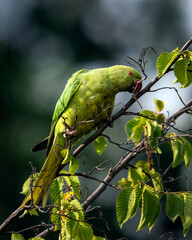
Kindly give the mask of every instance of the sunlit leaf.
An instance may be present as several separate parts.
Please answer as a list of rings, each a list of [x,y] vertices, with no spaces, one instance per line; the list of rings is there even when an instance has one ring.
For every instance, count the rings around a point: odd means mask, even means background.
[[[143,228],[147,225],[148,225],[150,231],[151,229],[155,223],[158,216],[159,216],[161,207],[159,202],[159,198],[153,188],[148,185],[144,185],[145,188],[142,194],[142,201],[141,216],[138,228],[137,230],[141,230]]]
[[[105,150],[107,146],[107,140],[104,138],[106,137],[100,136],[95,140],[94,145],[94,147],[98,155],[101,155]]]
[[[139,206],[142,193],[143,188],[140,184],[136,184],[138,185],[135,185],[134,190],[132,191],[129,203],[130,215],[129,213],[131,219],[132,218],[135,216],[135,215]]]
[[[93,240],[105,240],[105,238],[96,236],[94,235],[92,239]]]
[[[131,181],[127,180],[129,179],[123,178],[122,179],[118,181],[117,186],[121,188],[126,188],[131,186]]]
[[[156,119],[157,119],[159,123],[161,123],[165,122],[166,118],[164,114],[162,113],[156,113],[155,118]]]
[[[76,199],[74,199],[70,201],[70,209],[71,213],[73,211],[75,215],[75,219],[78,220],[84,221],[84,213],[83,208],[79,201]]]
[[[149,179],[149,176],[144,172],[142,167],[137,167],[135,168],[130,168],[128,174],[128,180],[131,181],[133,186],[137,185],[139,182],[144,183]]]
[[[185,140],[187,139],[183,137],[181,137],[175,133],[171,133],[166,135],[169,137],[170,137],[171,148],[173,152],[173,163],[172,167],[175,167],[182,163],[183,159],[185,162],[185,164],[188,169],[189,166],[191,161],[192,153],[192,147],[189,141]]]
[[[180,216],[184,216],[184,200],[182,195],[178,193],[168,193],[167,191],[166,195],[167,199],[166,204],[166,213],[169,219],[173,222]]]
[[[164,75],[164,74],[174,61],[176,57],[180,54],[179,51],[178,47],[177,49],[176,49],[171,52],[165,52],[160,55],[157,60],[156,64],[158,72],[158,76],[161,77]]]
[[[183,146],[183,156],[185,163],[186,168],[189,168],[191,162],[192,156],[192,144],[191,146],[190,142],[183,138],[184,145]]]
[[[17,233],[12,233],[11,238],[11,240],[26,240],[24,238],[21,234]]]
[[[183,86],[186,87],[187,87],[192,84],[192,59],[188,65],[187,72],[187,76],[188,82]]]
[[[68,149],[64,149],[61,151],[60,152],[64,159],[62,163],[63,164],[67,164],[69,161],[68,154],[69,156],[69,150]]]
[[[123,225],[126,221],[127,222],[131,215],[130,213],[131,213],[129,206],[130,199],[133,188],[132,187],[126,188],[119,192],[116,203],[116,213],[118,222],[120,226],[121,229]]]
[[[37,182],[38,174],[37,172],[36,174],[32,174],[24,183],[22,187],[22,191],[21,194],[27,195],[30,191],[30,190],[32,187],[33,185],[34,187],[36,180]]]
[[[136,120],[135,119],[128,121],[125,126],[125,130],[127,135],[127,140],[130,140],[133,133],[133,127],[137,126],[140,120]]]
[[[52,201],[54,205],[54,206],[58,206],[57,207],[53,207],[51,215],[51,220],[55,225],[55,230],[59,230],[61,225],[60,226],[61,221],[61,217],[60,214],[59,209],[61,206],[61,204],[63,196],[63,190],[64,182],[62,177],[57,177],[53,182],[51,187],[50,194]]]
[[[155,223],[157,219],[160,214],[161,210],[161,206],[158,202],[157,206],[154,216],[152,217],[148,223],[149,232],[150,230],[151,232],[151,230],[155,224]]]
[[[180,82],[181,86],[182,87],[183,87],[187,84],[188,80],[187,75],[188,59],[182,59],[178,61],[177,61],[174,66],[174,72],[177,79],[177,82]]]
[[[158,112],[161,112],[164,108],[164,102],[161,100],[157,100],[159,99],[155,98],[154,97],[155,107]]]
[[[81,198],[80,186],[80,182],[78,176],[63,176],[63,177],[65,180],[67,184],[74,192],[76,197],[79,199]],[[67,172],[63,170],[64,171],[59,172],[62,174],[63,172],[63,174],[67,173]]]
[[[30,210],[29,209],[29,213],[32,217],[34,215],[35,216],[39,216],[38,212],[34,209]]]
[[[73,234],[71,235],[75,237],[72,239],[80,240],[84,239],[88,240],[92,240],[93,238],[93,231],[91,227],[88,223],[84,222],[77,222],[76,220],[75,225],[73,229]]]
[[[166,193],[167,198],[166,209],[167,216],[174,222],[179,217],[181,218],[183,227],[183,233],[185,237],[187,233],[191,228],[192,224],[192,210],[191,212],[192,206],[192,193],[190,192],[184,192],[180,193]]]
[[[76,171],[77,171],[79,167],[79,163],[78,159],[74,158],[71,154],[70,157],[71,155],[69,162],[69,171],[72,176]]]
[[[187,233],[191,228],[192,224],[192,193],[186,192],[184,194],[183,192],[184,202],[184,218],[182,219],[183,221],[183,231],[185,237]]]

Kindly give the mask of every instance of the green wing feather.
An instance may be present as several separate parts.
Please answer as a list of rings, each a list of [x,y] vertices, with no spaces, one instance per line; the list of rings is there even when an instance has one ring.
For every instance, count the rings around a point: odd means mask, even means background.
[[[47,156],[49,152],[54,138],[54,134],[55,126],[58,120],[62,114],[64,112],[70,101],[70,100],[80,86],[81,78],[79,78],[79,75],[83,73],[87,72],[90,70],[82,69],[73,74],[71,78],[68,81],[59,99],[56,104],[52,120],[51,129],[49,136],[40,142],[35,145],[31,150],[34,152],[47,148]]]
[[[52,125],[55,125],[62,114],[63,112],[66,108],[70,100],[75,93],[79,87],[80,85],[80,81],[79,74],[81,74],[89,71],[90,70],[82,69],[84,70],[80,70],[73,74],[71,78],[68,81],[64,90],[56,104],[56,105],[53,116],[52,121]]]

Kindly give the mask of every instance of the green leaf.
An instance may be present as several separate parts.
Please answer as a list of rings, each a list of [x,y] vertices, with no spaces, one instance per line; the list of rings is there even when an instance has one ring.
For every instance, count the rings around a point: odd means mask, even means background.
[[[154,190],[153,188],[148,185],[144,185],[144,190],[142,194],[142,200],[141,215],[140,222],[137,231],[142,229],[143,228],[147,225],[148,225],[150,231],[152,227],[153,227],[156,220],[160,213],[160,209],[161,207],[159,202],[159,198],[157,194]]]
[[[63,176],[68,186],[72,189],[75,194],[75,196],[79,199],[81,199],[81,195],[80,188],[81,190],[80,183],[78,176]],[[63,170],[64,171],[59,172],[62,174],[62,173],[64,174],[68,173],[67,172]]]
[[[144,129],[143,126],[145,124],[138,124],[138,126],[135,126],[133,129],[132,140],[135,144],[136,146],[138,144],[142,137]]]
[[[190,142],[183,138],[182,138],[184,142],[183,149],[183,157],[185,162],[186,168],[189,168],[191,162],[192,154],[192,147],[190,143]]]
[[[79,231],[75,229],[76,217],[77,216],[75,212],[72,212],[72,209],[65,219],[66,220],[66,239],[77,239],[75,238],[78,232]],[[68,236],[70,237],[67,238],[67,236]]]
[[[101,155],[105,150],[107,146],[107,140],[104,138],[106,137],[100,136],[95,140],[94,145],[94,147],[98,155]]]
[[[144,160],[142,161],[138,161],[135,165],[136,168],[130,168],[128,174],[128,178],[130,182],[131,180],[134,187],[138,182],[141,183],[146,183],[149,179],[151,177],[154,188],[157,191],[163,191],[163,187],[162,183],[161,174],[158,172],[153,168],[151,170],[149,162]],[[160,193],[156,193],[159,195],[159,199],[160,198],[162,194]],[[137,170],[138,169],[140,170]]]
[[[61,218],[60,213],[58,207],[59,207],[60,209],[63,195],[63,188],[64,184],[63,177],[58,177],[53,181],[50,192],[50,196],[52,200],[54,206],[59,206],[57,207],[53,207],[51,215],[51,219],[52,223],[54,223],[56,227],[55,226],[55,231],[60,229]]]
[[[59,213],[61,217],[61,225],[60,223],[61,229],[60,231],[61,235],[60,240],[65,239],[79,239],[79,232],[78,225],[75,224],[80,221],[84,221],[84,214],[83,209],[81,205],[77,199],[69,200],[70,201],[62,199],[62,205]]]
[[[192,59],[188,65],[187,71],[187,75],[188,83],[185,84],[184,87],[188,87],[191,83],[192,85]]]
[[[79,201],[76,199],[74,199],[70,201],[71,209],[73,209],[73,210],[75,214],[75,219],[78,220],[84,221],[84,213],[83,208]]]
[[[30,210],[29,209],[29,213],[32,217],[34,215],[35,216],[39,216],[38,212],[34,209]]]
[[[93,236],[93,231],[91,227],[88,223],[84,222],[75,222],[75,226],[74,228],[73,235],[74,235],[76,240],[80,240],[84,239],[88,240],[92,240]]]
[[[166,196],[167,199],[166,204],[166,213],[169,219],[174,223],[176,219],[180,216],[184,216],[184,200],[182,195],[178,193],[168,193],[167,191]]]
[[[183,160],[183,144],[181,140],[180,140],[178,135],[175,133],[171,133],[166,135],[171,138],[170,142],[172,151],[173,151],[173,164],[172,166],[173,168],[181,164]]]
[[[180,141],[182,140],[176,139],[173,141],[172,142],[173,158],[173,164],[172,166],[173,168],[181,164],[183,160],[183,156],[182,158],[183,152],[183,143]]]
[[[131,186],[131,181],[127,180],[129,179],[123,178],[122,179],[118,181],[117,186],[121,188],[126,188]]]
[[[156,144],[157,146],[158,141],[156,138],[156,137],[160,137],[162,134],[161,129],[162,131],[162,123],[164,122],[165,118],[164,114],[161,114],[153,112],[148,110],[143,110],[145,111],[141,111],[138,116],[137,116],[132,120],[131,120],[126,123],[125,130],[127,135],[127,139],[130,140],[131,138],[133,142],[137,145],[141,139],[144,131],[145,131],[145,135],[150,138],[149,145],[153,148],[155,145],[156,151],[158,150]]]
[[[183,159],[185,162],[185,164],[188,169],[191,161],[192,153],[192,148],[190,142],[188,141],[183,137],[181,137],[175,133],[171,133],[166,135],[171,138],[170,142],[171,144],[171,148],[173,152],[173,166],[171,167],[175,167],[182,163]]]
[[[36,182],[38,177],[38,173],[34,174],[32,174],[24,183],[22,187],[22,191],[21,194],[27,195],[30,191],[31,187],[35,185],[35,181]]]
[[[159,124],[165,122],[166,118],[164,114],[162,113],[156,113],[155,115],[155,119],[157,119]]]
[[[179,50],[178,48],[176,49],[171,52],[165,52],[160,55],[157,60],[156,64],[158,72],[158,76],[159,78],[162,77],[169,67],[171,66],[175,59],[180,53],[179,54]]]
[[[153,227],[157,219],[160,214],[161,210],[161,205],[159,204],[157,204],[157,208],[154,215],[151,219],[148,224],[148,225],[149,230],[150,232]]]
[[[62,163],[63,164],[67,164],[68,163],[70,159],[68,158],[69,152],[69,150],[68,149],[64,149],[61,151],[60,152],[64,159]]]
[[[188,59],[182,59],[180,60],[179,60],[175,63],[174,70],[175,75],[177,79],[177,82],[180,82],[181,86],[182,87],[183,87],[187,84],[188,80],[187,75]]]
[[[155,98],[154,97],[155,107],[158,112],[161,112],[164,108],[164,102],[161,100],[157,100],[159,99]]]
[[[20,234],[16,233],[12,233],[11,238],[11,240],[25,240],[23,236]]]
[[[129,214],[131,219],[132,218],[135,216],[135,215],[139,206],[141,198],[142,192],[143,187],[141,186],[139,185],[141,184],[137,184],[134,188],[134,190],[132,191],[129,203],[130,214]]]
[[[84,222],[84,214],[82,209],[83,209],[79,202],[76,199],[70,202],[71,206],[69,214],[68,213],[65,219],[66,221],[66,235],[69,235],[71,240],[72,239],[80,240],[83,239],[92,239],[93,235],[93,231],[91,227],[88,223]]]
[[[144,183],[148,181],[149,177],[143,170],[144,170],[143,166],[139,165],[142,163],[140,162],[145,163],[143,162],[148,163],[145,161],[139,161],[135,166],[135,168],[129,168],[128,176],[128,180],[131,181],[133,186],[137,185],[139,183]],[[149,171],[149,166],[148,169]]]
[[[140,120],[136,120],[135,119],[128,121],[125,126],[125,130],[127,135],[127,140],[130,140],[133,132],[133,127],[137,126]]]
[[[146,121],[146,126],[145,130],[146,134],[144,134],[148,137],[149,141],[148,140],[149,145],[153,151],[157,151],[158,143],[158,138],[161,137],[162,133],[161,131],[162,129],[162,125],[158,123],[160,122],[149,120]]]
[[[79,163],[78,159],[74,158],[70,153],[70,158],[69,171],[72,176],[75,172],[76,172],[79,167]]]
[[[56,205],[60,206],[60,203],[63,196],[63,190],[64,184],[63,177],[59,177],[55,178],[52,184],[50,192],[50,196],[52,200],[53,202],[54,200],[54,205]]]
[[[160,199],[162,195],[161,191],[162,192],[163,190],[163,186],[162,181],[161,174],[157,172],[153,169],[150,171],[150,174],[152,178],[152,182],[155,190],[159,192],[160,193],[157,193],[159,197]]]
[[[130,210],[129,205],[131,194],[133,190],[133,188],[131,187],[127,188],[126,188],[121,191],[120,192],[117,197],[116,206],[116,213],[118,222],[120,226],[120,228],[122,228],[123,224],[128,221],[129,217],[130,219],[131,208]]]
[[[146,128],[145,135],[146,137],[151,138],[149,137],[154,137],[154,133],[156,129],[157,123],[155,121],[147,120],[146,122],[146,126],[145,130]]]
[[[144,116],[154,117],[154,112],[149,110],[144,110],[139,113]],[[136,116],[136,119],[140,119],[141,117],[142,116]],[[142,117],[142,118],[146,119],[144,117]]]
[[[183,223],[183,229],[184,237],[186,236],[187,232],[191,229],[192,223],[192,209],[191,211],[192,207],[192,193],[186,192],[184,194],[183,192],[184,202],[184,218],[182,219]]]
[[[27,210],[25,210],[21,216],[19,216],[20,219],[25,217],[25,215],[26,215],[30,212]]]
[[[176,63],[174,67],[175,77],[176,75],[176,81],[175,79],[174,83],[180,83],[182,88],[188,87],[192,82],[192,57],[191,52],[187,51],[186,50],[186,54],[181,56],[183,57],[179,59]]]
[[[105,238],[96,236],[94,235],[92,239],[93,240],[105,240]]]
[[[144,117],[138,116],[136,117],[137,121],[139,118],[139,120],[138,124],[134,127],[133,128],[132,137],[131,135],[132,140],[135,144],[136,145],[138,144],[142,137],[144,131],[144,127],[146,123],[146,119]]]
[[[67,233],[66,224],[66,220],[67,219],[61,221],[61,227],[59,236],[59,240],[68,239],[70,239],[70,236],[69,233],[67,237]],[[57,230],[59,230],[58,228]]]

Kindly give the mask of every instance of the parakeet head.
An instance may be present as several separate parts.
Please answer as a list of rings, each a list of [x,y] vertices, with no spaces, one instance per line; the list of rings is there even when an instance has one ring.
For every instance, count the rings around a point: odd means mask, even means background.
[[[134,68],[122,65],[117,65],[112,67],[113,74],[111,75],[113,76],[112,78],[113,84],[117,87],[119,92],[122,91],[128,91],[132,93],[137,93],[141,90],[142,86],[141,78],[142,80],[142,78],[139,72],[136,70]]]

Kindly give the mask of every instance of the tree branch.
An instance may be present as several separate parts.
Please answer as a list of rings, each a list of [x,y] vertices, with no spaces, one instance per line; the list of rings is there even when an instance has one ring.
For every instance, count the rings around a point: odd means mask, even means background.
[[[27,208],[27,206],[23,207],[25,208],[20,208],[20,207],[15,210],[1,225],[0,228],[0,234],[3,234],[6,228],[11,224],[13,220],[22,215],[23,213]]]
[[[84,209],[87,209],[102,193],[107,187],[108,186],[110,186],[110,183],[115,176],[124,168],[128,165],[128,164],[138,153],[136,152],[137,150],[142,151],[143,148],[144,150],[144,140],[142,140],[136,147],[131,150],[133,150],[122,157],[115,167],[110,169],[107,175],[103,181],[95,191],[86,199],[82,205]],[[110,122],[111,123],[113,122],[121,116],[125,114],[126,110],[148,91],[149,91],[154,84],[159,81],[160,78],[157,75],[143,90],[134,97],[131,98],[126,105],[117,112],[112,118]],[[80,145],[74,151],[72,155],[75,157],[76,156],[89,144],[94,140],[109,126],[109,122],[105,121],[100,128],[87,139]],[[182,108],[174,114],[169,118],[168,118],[166,123],[169,124],[174,121],[182,114],[186,112],[186,108],[191,107],[191,105],[192,99],[190,102],[186,104],[186,106]],[[54,229],[49,228],[37,236],[46,238],[48,232],[50,235],[50,231],[54,231]],[[190,46],[192,42],[192,38],[190,38],[181,49],[180,52],[184,51]],[[174,62],[173,62],[170,67],[166,72],[166,73],[170,71],[168,70],[173,66]],[[177,57],[177,59],[175,61],[179,59]]]
[[[114,177],[124,168],[128,165],[130,161],[134,158],[141,152],[145,149],[145,144],[144,146],[145,139],[143,139],[137,146],[133,148],[131,152],[129,152],[122,157],[116,165],[116,166],[110,169],[108,173],[108,174],[103,181],[105,182],[103,183],[101,183],[97,189],[86,199],[82,205],[84,209],[87,209],[101,194],[107,187]],[[179,110],[169,118],[168,118],[166,122],[168,126],[171,122],[172,122],[176,120],[180,115],[186,112],[190,109],[192,109],[192,100],[191,100],[186,104],[187,105]]]
[[[110,185],[111,180],[124,168],[125,168],[130,161],[140,152],[144,149],[144,140],[142,140],[137,146],[133,148],[133,151],[126,153],[120,160],[116,165],[116,166],[110,169],[108,174],[100,185],[86,200],[83,204],[85,210],[89,205],[93,203],[94,200],[100,196],[102,192],[106,189],[107,185]],[[150,90],[152,86],[160,80],[160,79],[157,75],[143,90],[129,100],[126,105],[119,110],[112,118],[110,122],[106,120],[99,129],[94,133],[78,147],[76,149],[73,153],[73,156],[77,156],[83,149],[100,135],[101,135],[104,130],[113,122],[121,116],[125,114],[126,110],[131,106],[141,97]],[[4,233],[6,228],[11,224],[14,219],[22,215],[24,211],[28,207],[21,208],[19,207],[4,221],[0,227],[0,234]],[[190,110],[192,101],[190,101],[186,106],[181,109],[169,118],[167,120],[167,124],[175,121],[179,116],[185,112]],[[54,226],[42,232],[38,236],[42,237],[46,237],[50,232],[54,231]],[[180,52],[184,51],[190,46],[192,42],[192,38],[190,38],[181,49]],[[169,72],[170,69],[179,58],[178,56],[165,73]]]
[[[138,99],[144,95],[144,94],[150,90],[152,86],[160,80],[161,79],[157,76],[152,79],[152,80],[147,86],[134,97],[132,95],[132,98],[112,117],[110,123],[114,122],[117,119],[125,113],[127,109],[131,107],[136,101]],[[101,135],[104,130],[109,126],[109,121],[105,121],[100,128],[87,139],[80,145],[74,151],[72,155],[75,157],[76,156],[88,145],[100,135]],[[180,53],[186,50],[192,43],[192,38],[190,38],[184,45],[180,50]],[[175,60],[170,66],[165,73],[167,73],[169,70],[174,64],[178,59],[181,56],[177,56]]]
[[[176,119],[184,113],[187,113],[189,110],[192,111],[192,100],[190,100],[184,107],[177,111],[177,112],[167,119],[166,124],[171,124],[169,123],[175,122]]]

